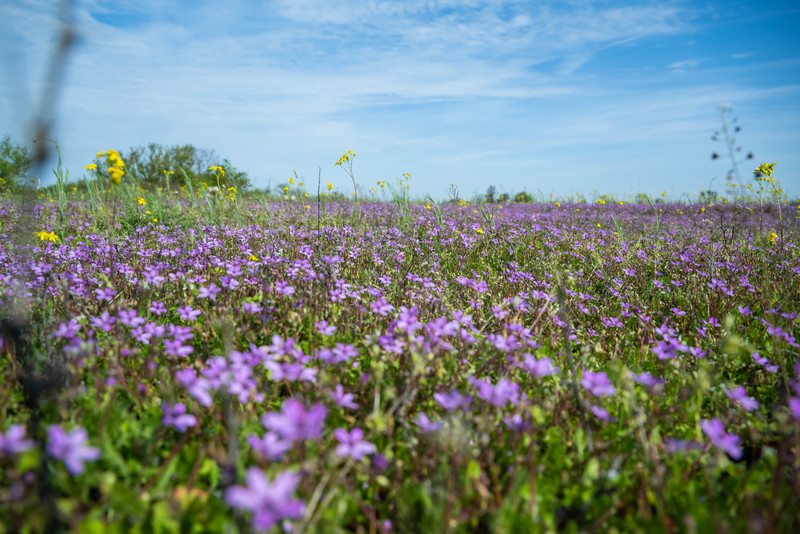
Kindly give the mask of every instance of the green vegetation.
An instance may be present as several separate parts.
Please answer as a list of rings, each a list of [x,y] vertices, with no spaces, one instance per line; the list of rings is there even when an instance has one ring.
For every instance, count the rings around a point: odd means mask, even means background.
[[[794,532],[800,530],[800,369],[796,322],[800,311],[800,203],[785,198],[774,163],[758,166],[754,190],[737,186],[735,195],[674,202],[662,195],[623,199],[593,193],[590,200],[527,198],[518,202],[467,202],[453,185],[448,202],[416,202],[407,195],[410,175],[357,196],[324,187],[310,195],[296,175],[275,192],[243,191],[229,184],[230,166],[213,163],[203,172],[180,167],[162,183],[114,149],[99,153],[90,178],[73,183],[59,167],[55,186],[22,185],[6,192],[0,205],[0,499],[1,532],[536,532]],[[24,199],[21,189],[39,195],[35,206]]]

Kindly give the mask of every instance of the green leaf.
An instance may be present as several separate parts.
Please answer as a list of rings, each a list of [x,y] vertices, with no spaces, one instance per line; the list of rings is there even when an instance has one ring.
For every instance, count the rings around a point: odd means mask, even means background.
[[[111,508],[121,513],[129,516],[133,519],[138,520],[143,516],[146,510],[145,506],[138,494],[132,489],[122,484],[115,484],[109,497],[109,503]]]

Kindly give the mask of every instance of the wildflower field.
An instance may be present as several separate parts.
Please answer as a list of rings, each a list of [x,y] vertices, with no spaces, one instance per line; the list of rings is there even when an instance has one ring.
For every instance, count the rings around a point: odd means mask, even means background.
[[[800,374],[796,322],[800,307],[799,221],[796,206],[772,202],[471,204],[466,202],[345,202],[261,200],[228,190],[143,192],[112,171],[107,189],[72,197],[64,183],[50,199],[8,200],[0,204],[0,296],[2,303],[0,367],[0,532],[603,532],[796,532],[800,530]]]

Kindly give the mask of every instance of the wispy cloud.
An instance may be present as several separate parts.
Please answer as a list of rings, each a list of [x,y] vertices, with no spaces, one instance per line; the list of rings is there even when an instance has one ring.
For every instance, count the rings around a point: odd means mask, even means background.
[[[668,68],[674,71],[682,72],[688,69],[692,69],[698,67],[700,63],[700,61],[696,59],[686,59],[688,60],[677,61],[672,63],[668,65]]]
[[[69,164],[76,166],[109,143],[120,149],[152,141],[170,144],[189,143],[216,149],[260,180],[279,179],[296,167],[311,175],[351,147],[359,153],[358,166],[365,180],[418,168],[432,194],[445,189],[455,173],[471,184],[479,184],[492,169],[502,169],[510,187],[524,187],[550,159],[560,159],[559,169],[575,181],[587,168],[577,164],[576,150],[609,154],[592,158],[596,169],[613,166],[613,153],[632,143],[647,148],[650,159],[660,156],[666,134],[671,145],[679,146],[681,136],[706,138],[713,121],[713,106],[721,100],[756,102],[762,89],[733,74],[730,85],[719,84],[703,52],[682,43],[702,38],[708,19],[684,2],[620,3],[584,1],[544,4],[521,1],[483,0],[336,1],[320,0],[233,1],[224,6],[208,1],[165,4],[152,0],[126,4],[96,0],[81,3],[75,16],[82,42],[72,60],[61,104],[59,135]],[[33,108],[20,105],[20,94],[35,94],[54,28],[51,5],[43,0],[24,0],[0,11],[9,28],[0,37],[0,48],[15,51],[4,61],[24,81],[0,84],[0,122],[11,124]],[[754,73],[767,64],[750,62],[746,67]],[[689,86],[681,72],[692,69],[694,79]],[[790,89],[791,79],[778,85]]]

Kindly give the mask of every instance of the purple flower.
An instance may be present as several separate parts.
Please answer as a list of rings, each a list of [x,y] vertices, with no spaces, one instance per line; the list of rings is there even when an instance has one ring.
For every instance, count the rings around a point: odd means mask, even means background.
[[[789,402],[790,412],[793,418],[799,422],[800,422],[800,398],[794,397],[790,397]]]
[[[389,315],[395,309],[384,297],[380,297],[374,302],[370,302],[370,308],[372,312],[385,317]]]
[[[182,320],[187,321],[194,321],[203,313],[199,310],[192,309],[191,305],[187,305],[182,308],[176,308]]]
[[[348,361],[358,355],[358,350],[352,345],[345,345],[338,342],[336,347],[332,349],[322,348],[317,352],[317,357],[328,364],[335,364]]]
[[[131,334],[133,335],[136,340],[146,345],[149,344],[152,333],[148,331],[145,331],[142,327],[138,327],[131,330]]]
[[[280,381],[285,380],[289,382],[294,382],[298,380],[302,380],[312,382],[316,382],[316,377],[317,369],[312,367],[305,367],[299,363],[278,363],[274,361],[269,361],[265,363],[265,367],[270,371],[269,376],[270,380],[275,381]]]
[[[616,393],[616,388],[612,385],[605,372],[595,373],[584,369],[581,381],[581,385],[593,395],[597,397],[605,395],[612,395]]]
[[[688,353],[697,358],[702,358],[709,353],[707,352],[709,351],[704,351],[699,347],[690,347],[692,348],[688,348]]]
[[[770,364],[769,360],[765,357],[761,357],[758,352],[753,352],[752,356],[755,362],[765,368],[768,372],[773,373],[777,372],[779,370],[779,366]]]
[[[499,306],[492,306],[491,308],[495,319],[500,320],[504,319],[510,312],[504,310]],[[488,287],[485,282],[479,282],[485,285],[487,291]],[[483,290],[478,292],[484,292]]]
[[[316,328],[317,328],[319,333],[323,335],[330,336],[334,334],[338,327],[331,325],[329,325],[328,322],[323,320],[315,324]]]
[[[540,359],[536,359],[529,353],[525,353],[523,362],[518,366],[539,378],[550,375],[557,374],[560,369],[552,364],[552,358],[546,357]]]
[[[181,433],[185,432],[187,428],[195,426],[197,422],[197,420],[195,416],[186,413],[186,406],[182,403],[178,403],[173,406],[165,403],[162,406],[162,411],[163,415],[162,420],[162,425],[167,426],[171,426]]]
[[[509,352],[515,350],[521,346],[517,339],[515,335],[510,335],[506,337],[502,335],[495,335],[489,334],[486,339],[493,343],[495,348],[504,352]]]
[[[139,317],[136,310],[120,310],[118,314],[121,323],[132,328],[140,326],[146,322],[144,318]]]
[[[187,326],[182,326],[171,324],[169,326],[170,335],[172,335],[175,341],[179,341],[182,343],[191,339],[195,336],[193,334],[191,331],[191,327]]]
[[[472,281],[470,285],[473,289],[479,293],[483,293],[488,292],[489,288],[488,284],[484,281]]]
[[[726,433],[723,423],[717,417],[710,420],[702,420],[700,424],[701,428],[715,446],[723,450],[727,453],[735,460],[741,459],[743,453],[739,444],[741,440],[740,436]]]
[[[665,336],[664,340],[659,342],[658,346],[652,349],[653,353],[656,354],[659,360],[675,358],[678,352],[685,352],[689,349],[687,346],[676,339],[668,336]]]
[[[75,475],[81,474],[84,470],[84,461],[94,461],[100,458],[100,450],[94,447],[84,445],[89,437],[87,431],[82,428],[77,428],[68,434],[58,425],[51,425],[48,429],[48,440],[47,451],[51,456],[64,462],[70,474]]]
[[[445,393],[434,393],[433,397],[446,411],[452,411],[462,406],[466,406],[470,404],[473,398],[467,395],[463,395],[459,392],[455,390]]]
[[[292,442],[281,438],[276,432],[268,432],[261,438],[254,434],[249,435],[246,439],[255,452],[264,457],[272,461],[280,461],[284,453],[291,448]]]
[[[175,371],[175,376],[176,380],[186,387],[190,395],[200,402],[204,407],[209,407],[212,402],[212,398],[209,392],[211,388],[211,383],[207,378],[201,377],[197,377],[196,371],[192,367]]]
[[[181,341],[177,339],[173,340],[165,339],[163,341],[165,346],[167,355],[182,357],[186,357],[193,352],[193,347],[189,346],[183,346]]]
[[[729,391],[723,384],[722,388],[729,399],[736,402],[747,411],[752,411],[760,406],[759,402],[747,396],[746,390],[744,386],[738,386]]]
[[[353,400],[355,395],[351,393],[345,393],[342,384],[337,384],[334,392],[331,392],[330,395],[334,401],[338,406],[347,408],[354,409],[358,408],[358,406]]]
[[[91,318],[91,323],[93,327],[101,329],[106,332],[110,331],[113,324],[116,322],[117,318],[110,315],[108,311],[104,311],[100,316]]]
[[[81,328],[81,326],[74,317],[67,323],[61,323],[53,334],[54,337],[58,337],[67,339],[71,339],[75,337]]]
[[[305,509],[303,501],[292,499],[292,495],[296,490],[299,483],[299,474],[286,471],[278,474],[271,482],[262,470],[256,467],[250,467],[246,473],[246,486],[234,486],[228,489],[225,494],[225,499],[232,507],[248,510],[253,513],[252,525],[255,529],[268,530],[281,520],[301,517]]]
[[[503,418],[503,421],[506,425],[509,430],[518,431],[524,430],[530,426],[530,422],[524,419],[522,415],[517,413],[510,417]]]
[[[592,405],[590,408],[592,412],[596,417],[602,421],[607,422],[617,420],[611,417],[608,411],[604,408],[600,406]]]
[[[150,305],[149,310],[151,312],[159,316],[163,314],[167,311],[165,306],[163,302],[157,301],[159,302],[154,302]]]
[[[263,311],[263,307],[256,303],[243,302],[242,309],[246,312],[250,314],[254,314]]]
[[[287,296],[292,296],[295,292],[295,288],[284,281],[280,281],[275,283],[275,288],[276,292],[280,295]]]
[[[112,288],[104,288],[102,289],[96,289],[95,292],[98,299],[106,301],[112,301],[116,294],[116,291]]]
[[[470,377],[469,380],[478,390],[478,397],[495,406],[502,407],[509,402],[513,405],[517,404],[519,400],[519,388],[517,384],[512,382],[506,378],[500,379],[496,385],[492,385],[490,382]]]
[[[293,398],[285,401],[280,412],[268,412],[262,416],[261,421],[265,428],[275,431],[284,438],[293,441],[316,439],[320,437],[327,414],[327,410],[323,404],[317,404],[306,410],[302,401]]]
[[[236,278],[227,275],[221,277],[220,280],[222,286],[230,290],[235,290],[240,284]]]
[[[664,384],[664,380],[654,377],[651,373],[647,372],[643,372],[639,374],[631,373],[631,378],[636,382],[649,388],[655,388],[660,386]]]
[[[377,449],[375,445],[369,442],[363,441],[363,430],[357,427],[348,432],[342,428],[335,428],[334,435],[339,442],[335,450],[340,457],[351,457],[357,461],[368,455],[375,453]]]
[[[665,338],[676,337],[678,333],[665,322],[659,327],[655,329],[655,333]]]
[[[431,433],[436,431],[443,427],[443,421],[431,421],[429,417],[423,412],[419,412],[415,418],[415,422],[420,429],[424,433]]]
[[[665,443],[665,450],[670,453],[677,452],[683,452],[691,450],[697,450],[703,447],[700,443],[693,441],[680,440],[675,438],[668,438]]]
[[[602,317],[601,320],[606,327],[613,328],[621,328],[625,325],[616,317]]]
[[[201,286],[199,289],[199,298],[207,298],[211,300],[215,300],[218,293],[221,292],[221,289],[217,287],[215,283],[213,283],[208,287]]]
[[[145,282],[152,284],[156,286],[160,286],[165,280],[165,277],[159,274],[158,270],[154,268],[151,268],[143,273],[143,275]]]
[[[25,427],[20,424],[14,424],[4,434],[0,431],[0,455],[11,455],[19,453],[32,448],[36,445],[36,441],[24,439],[25,431]]]

